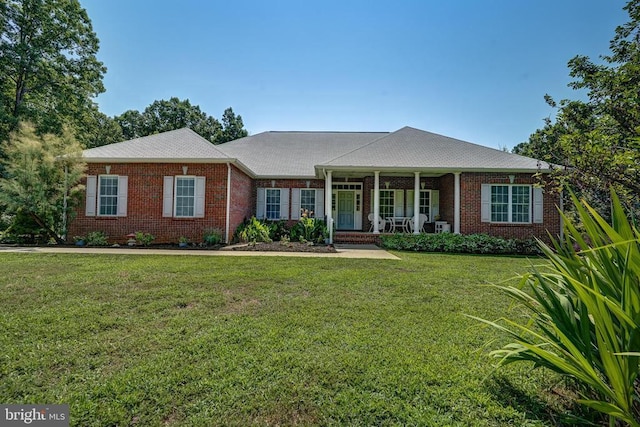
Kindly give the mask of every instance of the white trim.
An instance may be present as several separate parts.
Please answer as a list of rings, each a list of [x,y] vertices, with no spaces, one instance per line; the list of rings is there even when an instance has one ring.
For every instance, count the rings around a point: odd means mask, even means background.
[[[256,219],[264,219],[266,216],[266,188],[262,187],[257,188],[256,201]]]
[[[460,177],[460,172],[455,172],[454,175],[454,230],[453,230],[455,234],[460,234],[460,218],[461,200]]]
[[[379,226],[380,216],[380,184],[379,179],[380,171],[374,171],[374,221],[373,234],[380,234]]]
[[[174,184],[173,186],[174,176],[164,176],[163,185],[163,210],[162,217],[173,217],[173,205],[174,201],[173,198],[173,194]]]
[[[419,234],[421,230],[419,229],[420,215],[420,172],[415,172],[414,182],[413,215],[414,222],[413,227],[413,234]],[[409,201],[407,199],[407,204]]]
[[[118,186],[117,217],[127,217],[128,192],[128,176],[118,176]]]
[[[231,164],[227,162],[227,177],[226,200],[226,210],[225,233],[225,243],[229,244],[230,238],[230,215],[231,193],[231,185],[232,171]]]
[[[201,176],[195,177],[194,200],[194,218],[205,218],[205,205],[206,183],[206,177]]]
[[[533,186],[530,184],[521,184],[499,183],[493,183],[491,184],[482,184],[482,190],[481,199],[485,199],[486,194],[484,193],[488,187],[488,191],[489,221],[482,221],[485,222],[489,222],[493,224],[506,224],[527,225],[533,223],[533,206],[534,202],[533,197]],[[512,191],[513,187],[528,187],[529,191],[529,205],[528,213],[529,221],[519,222],[513,221],[512,217],[513,215],[513,210]],[[508,220],[506,221],[493,221],[491,217],[491,205],[492,207],[491,195],[493,187],[508,187],[508,199],[507,208]],[[484,211],[482,217],[484,219]],[[482,209],[485,209],[484,205]]]
[[[85,216],[96,216],[97,196],[97,175],[87,175],[86,191],[86,195]]]
[[[533,187],[532,194],[532,219],[533,223],[543,223],[544,210],[543,209],[543,189],[539,187]]]
[[[173,196],[173,207],[172,216],[175,218],[196,218],[196,200],[198,196],[197,193],[197,181],[196,176],[188,175],[178,175],[180,176],[175,176],[173,181],[174,185]],[[194,185],[193,208],[193,215],[177,215],[177,186],[179,180],[186,180],[189,179],[193,180]]]
[[[293,188],[291,191],[291,220],[299,220],[301,213],[301,190],[306,190],[308,189]]]
[[[96,216],[101,217],[119,217],[118,212],[120,199],[119,196],[120,184],[119,175],[109,174],[102,174],[97,176],[97,203]],[[101,197],[102,199],[101,190],[101,180],[104,178],[116,179],[116,183],[117,193],[115,196],[116,200],[116,213],[112,214],[101,214]],[[125,213],[126,216],[126,210]]]

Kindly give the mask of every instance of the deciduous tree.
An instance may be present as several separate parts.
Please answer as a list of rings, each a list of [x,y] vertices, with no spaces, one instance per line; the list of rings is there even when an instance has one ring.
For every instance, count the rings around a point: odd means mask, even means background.
[[[124,139],[131,139],[167,131],[188,127],[215,145],[245,136],[249,133],[244,128],[241,116],[235,114],[231,108],[226,109],[222,118],[222,123],[215,118],[202,111],[199,106],[191,104],[189,100],[181,100],[175,96],[167,100],[156,100],[141,113],[136,110],[130,110],[114,118],[122,130]]]
[[[585,197],[603,214],[608,215],[609,207],[609,187],[613,187],[633,212],[640,213],[640,0],[632,0],[623,8],[629,13],[630,21],[616,28],[615,35],[610,44],[610,54],[595,62],[585,56],[577,56],[569,61],[570,76],[575,78],[569,87],[586,92],[586,100],[563,100],[557,103],[549,96],[545,97],[550,106],[558,109],[555,120],[547,119],[544,126],[531,135],[530,140],[515,147],[514,152],[547,160],[566,167],[558,176],[569,183],[578,193]]]
[[[81,146],[68,129],[64,129],[61,136],[50,134],[38,135],[33,124],[21,124],[19,129],[11,133],[8,141],[3,144],[6,157],[3,161],[5,168],[5,176],[0,179],[0,204],[5,208],[5,213],[16,217],[28,216],[53,239],[62,243],[61,236],[66,233],[65,227],[70,213],[82,188],[79,184],[80,179],[84,172],[85,166],[81,159]]]
[[[93,105],[92,98],[104,91],[102,79],[106,69],[96,57],[99,43],[88,16],[77,0],[3,0],[0,5],[0,140],[6,140],[8,134],[22,120],[29,120],[42,132],[60,133],[65,123],[74,124],[81,120],[84,109],[89,105]]]

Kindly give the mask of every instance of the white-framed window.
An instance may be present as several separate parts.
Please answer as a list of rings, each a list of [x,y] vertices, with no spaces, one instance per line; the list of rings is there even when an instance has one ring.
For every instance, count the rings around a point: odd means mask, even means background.
[[[94,216],[115,217],[122,217],[127,216],[128,176],[104,174],[106,175],[88,175],[86,182],[86,196],[85,215],[88,217]]]
[[[324,215],[325,194],[324,189],[302,188],[291,188],[291,214],[290,218],[295,220],[300,218],[301,213],[305,210],[308,212],[313,212],[313,217],[323,219]]]
[[[389,217],[393,217],[395,212],[395,203],[394,205],[395,197],[395,190],[380,190],[380,216],[384,218]]]
[[[275,220],[279,220],[281,217],[280,211],[281,205],[281,189],[266,189],[265,214],[266,219]]]
[[[195,217],[195,177],[177,176],[175,179],[175,190],[174,194],[175,196],[174,207],[175,211],[174,214],[175,217]]]
[[[439,208],[438,204],[439,200],[439,190],[419,190],[419,213],[426,215],[429,222],[433,222],[435,217],[439,212]],[[405,217],[413,217],[414,213],[414,190],[407,190]]]
[[[100,175],[98,178],[98,216],[117,216],[118,208],[118,188],[119,184],[117,175]]]
[[[203,218],[205,215],[205,191],[206,181],[205,177],[197,176],[187,176],[182,175],[178,176],[164,176],[163,201],[163,217],[186,218]]]
[[[305,211],[312,212],[316,212],[316,189],[300,189],[300,209]]]
[[[535,204],[540,208],[536,210],[536,217],[534,222],[542,222],[542,192],[534,191],[531,185],[505,184],[484,184],[482,190],[482,219],[484,222],[501,223],[511,223],[526,224],[531,223]]]
[[[257,196],[256,217],[260,219],[278,220],[285,219],[289,219],[289,188],[257,188]]]

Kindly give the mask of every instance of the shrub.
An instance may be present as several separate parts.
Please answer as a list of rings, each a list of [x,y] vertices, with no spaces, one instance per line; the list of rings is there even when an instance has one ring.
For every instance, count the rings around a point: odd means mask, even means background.
[[[237,228],[235,234],[238,241],[251,243],[262,242],[271,242],[269,226],[254,217],[252,217],[247,221],[246,221]]]
[[[537,255],[542,253],[534,240],[507,239],[481,234],[464,235],[451,233],[440,233],[436,234],[397,234],[380,236],[383,248],[406,251],[486,254],[510,254]]]
[[[144,246],[148,246],[152,243],[155,238],[152,234],[139,231],[135,233],[135,237],[136,241],[137,241]]]
[[[304,243],[306,242],[323,243],[329,234],[328,229],[324,220],[313,218],[313,212],[310,212],[303,210],[299,221],[291,228],[291,240],[297,240]]]
[[[214,246],[222,243],[222,236],[223,234],[221,230],[217,229],[208,229],[204,231],[203,242],[206,246]]]
[[[572,195],[576,212],[584,230],[584,235],[565,215],[565,233],[563,241],[553,241],[553,248],[540,243],[543,253],[551,260],[547,270],[534,269],[522,278],[520,287],[496,286],[504,293],[527,310],[531,320],[524,325],[514,320],[506,319],[496,322],[479,319],[508,334],[515,341],[490,353],[504,364],[520,361],[532,361],[535,367],[545,367],[575,380],[582,386],[579,403],[609,416],[609,425],[620,425],[620,421],[632,426],[640,426],[640,231],[630,224],[617,196],[612,193],[612,225],[608,224],[598,213],[585,202],[581,203]]]
[[[101,231],[94,231],[87,234],[85,241],[88,246],[107,246],[108,244],[107,237],[105,233]]]
[[[283,220],[275,221],[270,221],[264,220],[260,222],[267,226],[269,230],[269,238],[274,241],[281,240],[284,236],[289,237],[290,233],[290,229],[287,225],[287,222]]]

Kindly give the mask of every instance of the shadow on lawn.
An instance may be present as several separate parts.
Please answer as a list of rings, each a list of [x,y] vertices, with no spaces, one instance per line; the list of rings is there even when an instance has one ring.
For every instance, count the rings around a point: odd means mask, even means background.
[[[506,406],[510,406],[515,409],[526,414],[527,418],[542,421],[551,425],[600,425],[593,417],[592,413],[585,412],[584,408],[573,401],[570,396],[572,393],[561,384],[545,391],[548,395],[546,399],[525,393],[520,386],[514,385],[511,380],[496,374],[487,380],[487,388],[497,401]]]

